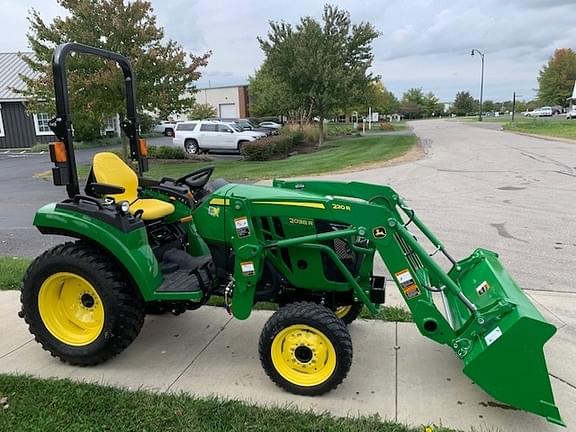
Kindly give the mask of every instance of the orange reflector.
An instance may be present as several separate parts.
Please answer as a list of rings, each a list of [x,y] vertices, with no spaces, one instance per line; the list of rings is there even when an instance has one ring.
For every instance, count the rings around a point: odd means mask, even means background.
[[[49,144],[51,158],[53,162],[57,162],[62,163],[67,161],[67,155],[65,147],[64,142],[59,141],[57,142],[53,142]]]
[[[178,221],[181,223],[182,223],[182,224],[191,222],[193,220],[192,216],[187,216],[182,218]]]
[[[144,157],[147,157],[148,153],[148,149],[147,144],[145,139],[139,139],[139,145],[140,155]]]

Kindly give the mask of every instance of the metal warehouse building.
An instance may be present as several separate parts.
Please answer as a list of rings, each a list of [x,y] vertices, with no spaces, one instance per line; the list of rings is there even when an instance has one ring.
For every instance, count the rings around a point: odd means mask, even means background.
[[[54,136],[48,127],[49,115],[45,113],[27,113],[25,104],[26,100],[17,90],[25,90],[25,85],[20,76],[31,76],[35,74],[24,61],[19,53],[0,53],[0,148],[19,148],[30,147],[37,143],[46,143],[54,140]]]

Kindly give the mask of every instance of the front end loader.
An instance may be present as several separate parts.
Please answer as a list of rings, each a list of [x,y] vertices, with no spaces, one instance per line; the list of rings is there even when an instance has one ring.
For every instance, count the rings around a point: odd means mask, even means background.
[[[409,308],[421,335],[450,347],[463,362],[465,374],[496,399],[563,425],[550,385],[542,347],[557,330],[543,318],[502,265],[496,253],[480,248],[464,259],[456,260],[390,186],[344,182],[275,180],[272,187],[228,183],[223,180],[211,180],[212,167],[205,167],[181,178],[156,180],[143,177],[147,167],[145,142],[139,139],[134,74],[127,58],[115,53],[78,44],[63,44],[54,51],[53,64],[57,116],[49,123],[58,140],[50,146],[54,183],[67,187],[68,199],[43,206],[37,213],[33,224],[43,233],[63,235],[77,239],[46,251],[31,264],[23,281],[21,315],[40,344],[60,360],[79,365],[96,365],[121,352],[137,337],[147,313],[179,313],[206,305],[215,296],[236,319],[248,319],[255,304],[264,301],[280,305],[261,331],[259,347],[260,360],[267,375],[279,386],[298,395],[320,395],[338,386],[348,374],[352,360],[352,342],[346,324],[350,324],[364,307],[374,314],[385,301],[385,277],[373,274],[375,254],[379,255]],[[118,63],[124,75],[127,99],[126,120],[121,123],[130,141],[131,164],[111,152],[96,153],[84,191],[80,191],[73,150],[72,120],[68,108],[65,60],[70,52],[99,56]],[[417,240],[411,228],[431,242],[432,250]],[[450,268],[446,271],[436,257],[444,255]]]

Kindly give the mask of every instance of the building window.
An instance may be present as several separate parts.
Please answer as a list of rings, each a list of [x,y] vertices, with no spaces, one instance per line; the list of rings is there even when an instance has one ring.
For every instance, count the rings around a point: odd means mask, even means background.
[[[53,135],[48,125],[50,118],[47,113],[38,113],[34,115],[34,123],[36,135]]]
[[[110,117],[105,120],[105,125],[104,127],[106,132],[111,131],[116,132],[116,118],[114,117]]]
[[[5,135],[4,126],[3,124],[1,104],[0,106],[0,137],[4,137]]]

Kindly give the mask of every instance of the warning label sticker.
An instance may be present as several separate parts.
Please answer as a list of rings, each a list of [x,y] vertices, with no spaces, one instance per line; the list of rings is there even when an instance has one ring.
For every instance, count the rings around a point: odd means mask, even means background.
[[[495,341],[502,336],[502,332],[500,328],[496,327],[484,337],[487,346],[491,345]]]
[[[247,261],[249,262],[242,262],[240,263],[241,269],[243,274],[248,276],[250,275],[254,275],[255,271],[254,263],[251,261]]]
[[[394,274],[402,290],[407,298],[410,299],[416,297],[420,295],[420,291],[413,278],[409,270],[405,269],[401,271]]]
[[[242,217],[234,219],[235,228],[238,236],[240,238],[246,237],[250,235],[250,231],[247,217]]]
[[[480,296],[486,293],[490,288],[490,286],[487,281],[483,281],[476,289],[477,294]]]

